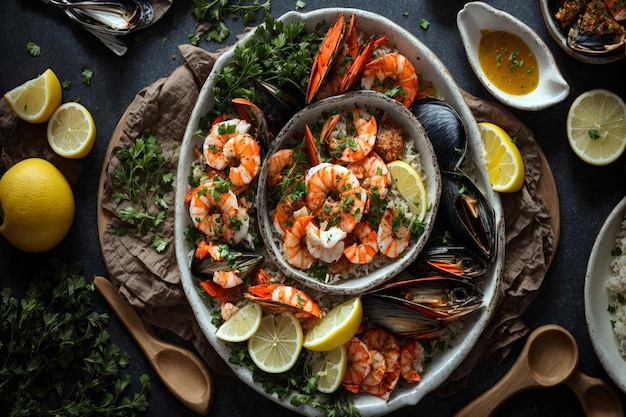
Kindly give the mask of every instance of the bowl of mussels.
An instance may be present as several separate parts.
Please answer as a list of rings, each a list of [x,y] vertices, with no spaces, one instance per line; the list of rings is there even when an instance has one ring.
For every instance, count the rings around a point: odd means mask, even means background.
[[[176,253],[182,285],[197,322],[212,347],[246,385],[289,410],[306,415],[323,415],[317,405],[341,398],[364,417],[382,415],[415,403],[445,382],[473,348],[495,311],[504,260],[504,216],[499,197],[491,188],[482,157],[482,143],[478,127],[453,78],[438,57],[404,28],[376,14],[354,9],[332,8],[303,13],[289,12],[275,21],[269,19],[220,56],[201,90],[180,147],[176,186],[175,219]],[[249,352],[247,341],[227,342],[217,336],[219,326],[235,309],[261,305],[263,320],[289,312],[300,321],[305,336],[315,321],[355,296],[361,299],[363,310],[362,330],[353,346],[373,348],[365,334],[383,335],[399,349],[413,349],[418,375],[402,375],[392,362],[384,380],[341,381],[332,392],[322,391],[302,396],[313,400],[304,404],[294,404],[298,386],[283,397],[267,391],[262,379],[284,387],[288,378],[316,374],[312,364],[321,354],[302,347],[296,365],[308,368],[261,374]],[[311,45],[312,51],[288,49],[288,41],[273,59],[298,54],[298,69],[281,76],[270,58],[259,61],[260,75],[242,78],[245,84],[234,90],[223,84],[228,75],[241,72],[241,47],[267,51],[262,45],[287,30],[299,45]],[[382,79],[391,78],[392,84],[375,80],[386,64],[392,64],[394,78],[382,71]],[[377,366],[387,366],[385,359],[377,358]],[[434,349],[419,350],[423,343]]]
[[[624,59],[626,55],[625,49],[626,21],[626,5],[623,1],[615,0],[541,0],[541,7],[545,23],[550,34],[556,42],[566,53],[580,61],[593,64],[601,64],[613,62]]]

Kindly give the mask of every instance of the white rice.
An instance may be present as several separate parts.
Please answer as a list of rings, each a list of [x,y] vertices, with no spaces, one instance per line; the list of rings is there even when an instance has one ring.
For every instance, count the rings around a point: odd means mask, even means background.
[[[607,284],[607,288],[609,293],[609,305],[615,310],[615,316],[613,324],[613,330],[618,339],[619,345],[619,351],[621,355],[626,357],[626,219],[621,222],[620,230],[616,238],[615,243],[614,250],[616,254],[612,256],[610,264],[612,274]]]

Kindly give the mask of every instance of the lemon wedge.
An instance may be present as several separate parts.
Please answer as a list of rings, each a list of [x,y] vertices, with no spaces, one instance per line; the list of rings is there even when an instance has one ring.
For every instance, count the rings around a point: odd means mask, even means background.
[[[220,339],[227,342],[242,342],[247,340],[253,336],[260,326],[262,318],[262,310],[259,304],[255,303],[249,303],[241,308],[219,327],[215,335]]]
[[[290,311],[276,315],[267,315],[262,318],[260,326],[256,333],[248,340],[248,351],[254,363],[262,370],[269,373],[280,373],[288,371],[296,362],[301,351],[303,340],[303,334],[301,326],[296,317]]]
[[[484,155],[486,166],[492,189],[498,192],[515,192],[520,190],[523,186],[525,169],[521,154],[518,148],[512,141],[509,135],[500,127],[492,123],[483,122],[478,124],[484,148]]]
[[[362,304],[359,296],[348,300],[334,307],[310,329],[305,336],[303,347],[309,350],[318,351],[329,351],[337,348],[345,344],[357,331],[361,323],[363,316]]]
[[[605,89],[595,89],[584,92],[576,98],[570,107],[567,118],[566,127],[569,144],[576,155],[586,162],[593,165],[606,165],[618,159],[622,154],[626,146],[626,106],[623,100],[617,95]]]
[[[313,353],[309,362],[311,367],[312,373],[319,376],[317,390],[324,393],[330,393],[334,392],[339,388],[347,370],[348,359],[345,344],[332,350],[325,352],[317,352]]]
[[[69,102],[61,105],[56,109],[49,119],[47,127],[47,139],[53,151],[59,155],[69,159],[76,159],[85,157],[94,146],[96,134],[96,130],[95,123],[91,114],[83,105],[75,102]]]
[[[426,215],[428,202],[426,191],[422,178],[412,166],[402,160],[398,160],[387,164],[388,169],[391,175],[392,180],[397,187],[399,192],[407,202],[412,213],[418,216],[419,220],[423,220]]]
[[[61,85],[56,75],[51,69],[47,69],[44,73],[5,93],[4,98],[14,113],[21,119],[31,123],[43,123],[47,121],[62,101],[62,92]]]

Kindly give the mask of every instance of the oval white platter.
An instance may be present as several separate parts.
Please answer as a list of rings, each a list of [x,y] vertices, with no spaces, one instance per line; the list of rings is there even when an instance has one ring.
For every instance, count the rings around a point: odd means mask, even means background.
[[[480,284],[484,294],[483,307],[463,320],[464,327],[452,343],[452,347],[439,353],[431,362],[427,363],[422,374],[422,381],[416,384],[404,384],[397,386],[388,402],[368,394],[354,395],[353,400],[362,417],[383,415],[406,406],[413,405],[444,382],[471,351],[495,310],[497,293],[504,260],[504,219],[499,197],[491,190],[486,172],[482,164],[482,146],[478,127],[453,78],[438,57],[412,34],[393,22],[377,14],[356,9],[334,8],[320,9],[307,13],[289,12],[279,18],[287,23],[296,20],[304,22],[307,30],[313,31],[320,22],[332,23],[340,12],[347,16],[356,15],[358,30],[367,33],[387,36],[388,43],[410,59],[421,77],[433,83],[439,96],[453,106],[460,115],[466,127],[469,143],[467,160],[472,178],[483,192],[495,210],[497,250],[496,257]],[[230,348],[215,336],[216,327],[211,323],[211,309],[198,293],[196,280],[190,273],[190,254],[194,248],[184,239],[184,230],[190,222],[184,197],[188,190],[187,180],[192,162],[195,158],[193,147],[198,145],[200,139],[195,135],[200,119],[212,108],[213,100],[211,89],[215,82],[217,73],[232,59],[233,51],[232,47],[220,57],[200,93],[199,98],[190,118],[181,149],[176,184],[175,226],[177,260],[180,266],[183,288],[197,320],[204,334],[220,356],[228,363]],[[319,415],[321,411],[310,406],[296,407],[290,404],[289,398],[281,400],[264,392],[260,384],[254,382],[251,373],[248,369],[229,364],[238,378],[255,390],[292,411],[308,415]],[[245,43],[252,34],[239,41]]]
[[[607,288],[607,283],[612,274],[611,263],[611,251],[615,246],[616,239],[626,212],[626,196],[616,206],[606,219],[599,232],[594,243],[589,259],[586,274],[584,292],[586,321],[594,349],[603,367],[614,382],[619,386],[622,391],[626,392],[626,359],[620,355],[618,348],[619,343],[610,323],[615,317],[608,311],[609,301],[609,294]]]

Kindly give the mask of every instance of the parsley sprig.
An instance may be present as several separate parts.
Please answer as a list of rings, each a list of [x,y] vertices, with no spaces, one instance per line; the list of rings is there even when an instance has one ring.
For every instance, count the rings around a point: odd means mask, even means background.
[[[223,42],[230,32],[225,23],[225,18],[230,15],[234,18],[238,18],[243,14],[244,23],[248,24],[257,20],[257,12],[262,11],[266,13],[270,12],[271,5],[269,0],[262,4],[255,0],[251,5],[232,4],[227,0],[193,0],[191,12],[198,25],[205,21],[211,23],[211,29],[207,32],[206,39],[210,41]]]
[[[132,381],[129,375],[119,376],[120,370],[129,364],[130,356],[113,343],[105,327],[108,322],[108,315],[94,310],[91,299],[94,288],[81,274],[82,265],[53,259],[49,268],[45,268],[31,279],[29,288],[23,299],[16,298],[10,288],[4,288],[1,293],[0,314],[0,404],[9,417],[28,416],[135,416],[138,412],[147,410],[147,395],[151,388],[148,375],[140,376],[141,389],[131,398],[126,395]]]
[[[113,177],[113,182],[116,189],[112,196],[116,204],[120,204],[118,215],[123,222],[136,226],[142,235],[152,234],[152,244],[159,253],[165,250],[169,242],[156,233],[157,228],[165,219],[168,206],[163,195],[173,189],[174,174],[171,170],[173,153],[165,157],[156,137],[145,130],[136,140],[134,144],[126,148],[119,149],[116,154],[120,162],[114,170]],[[115,231],[119,234],[126,234],[126,228],[121,228]]]

